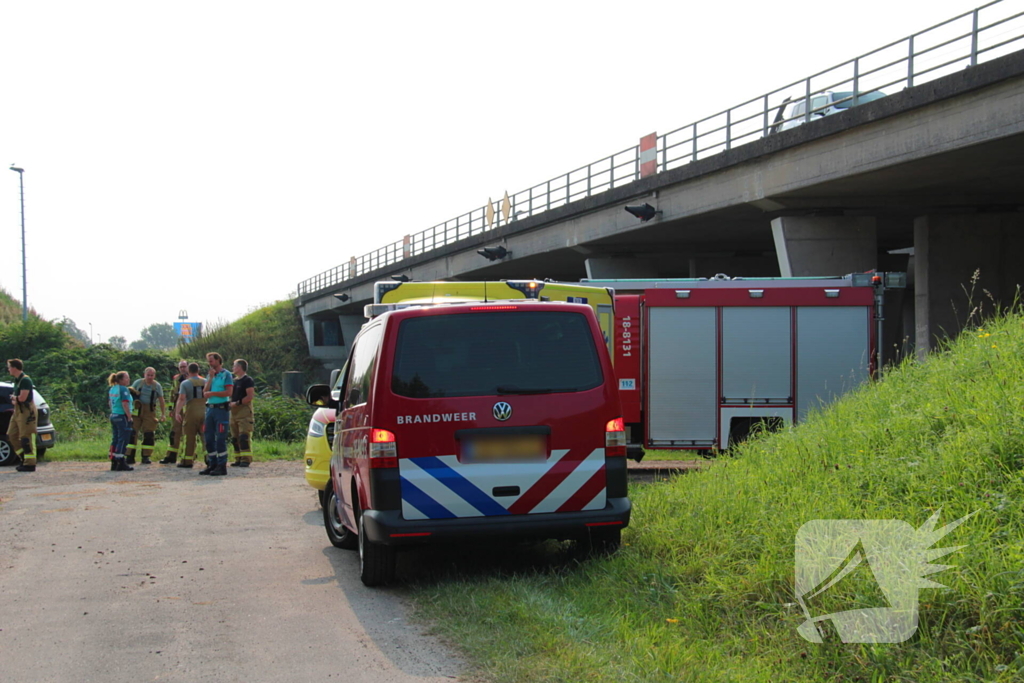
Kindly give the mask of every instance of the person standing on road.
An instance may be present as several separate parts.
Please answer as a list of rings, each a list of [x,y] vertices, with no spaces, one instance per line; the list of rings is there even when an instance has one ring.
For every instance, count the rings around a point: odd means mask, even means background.
[[[236,359],[233,364],[234,385],[232,397],[229,403],[231,439],[235,455],[235,460],[231,466],[249,467],[252,461],[252,434],[254,430],[254,416],[252,404],[255,393],[255,384],[253,379],[247,375],[248,362],[242,359]]]
[[[11,418],[7,434],[11,447],[22,461],[15,469],[19,472],[34,472],[36,468],[36,459],[33,453],[33,442],[37,424],[37,410],[34,400],[34,386],[30,377],[24,373],[24,364],[19,358],[7,359],[7,369],[14,379],[11,399],[14,405],[14,413]]]
[[[108,379],[108,401],[110,408],[110,421],[112,432],[111,453],[111,471],[131,471],[135,469],[126,463],[125,455],[128,441],[131,433],[133,398],[128,388],[130,381],[129,373],[125,371],[120,371],[110,375]]]
[[[134,464],[135,447],[140,434],[142,435],[141,464],[151,464],[151,457],[155,442],[155,433],[158,422],[166,419],[166,405],[164,399],[162,385],[156,381],[156,370],[148,366],[144,371],[144,376],[132,384],[131,391],[133,396],[138,398],[137,414],[138,418],[134,421],[132,434],[128,449],[126,463]],[[160,417],[158,418],[156,412],[157,403],[160,408]]]
[[[207,401],[204,432],[208,466],[206,470],[200,471],[201,475],[223,476],[227,474],[226,468],[228,459],[227,440],[230,429],[230,420],[228,404],[233,391],[233,376],[222,366],[223,358],[217,353],[212,352],[205,355],[210,367],[203,394]]]
[[[162,464],[174,464],[177,460],[181,439],[183,423],[179,416],[181,410],[176,403],[173,407],[173,418],[170,425],[169,444],[164,458],[158,462]],[[189,374],[188,370],[189,364],[186,360],[181,360],[178,364],[178,374],[174,375],[172,379],[173,390],[171,396],[176,398],[179,394],[182,384],[188,380]]]
[[[179,433],[183,434],[184,450],[181,462],[176,467],[185,468],[192,468],[198,436],[202,433],[205,416],[206,400],[203,396],[206,380],[199,375],[200,366],[196,363],[191,363],[186,366],[187,377],[181,382],[174,410],[174,417]]]

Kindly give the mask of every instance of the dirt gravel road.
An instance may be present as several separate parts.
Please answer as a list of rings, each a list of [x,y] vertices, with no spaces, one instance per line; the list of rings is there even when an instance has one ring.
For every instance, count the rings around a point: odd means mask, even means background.
[[[357,554],[332,548],[327,540],[313,491],[304,483],[301,462],[256,463],[251,469],[230,468],[230,477],[199,477],[197,471],[153,464],[125,473],[108,472],[104,463],[43,463],[33,475],[0,468],[0,678],[4,683],[57,682],[221,681],[343,681],[347,683],[451,682],[464,666],[450,650],[411,623],[399,589],[365,589],[359,580]]]

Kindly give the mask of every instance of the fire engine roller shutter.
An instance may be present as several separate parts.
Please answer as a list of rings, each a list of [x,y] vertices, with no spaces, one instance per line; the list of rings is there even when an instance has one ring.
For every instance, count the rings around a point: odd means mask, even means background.
[[[716,439],[717,350],[716,309],[712,307],[651,307],[649,311],[649,339],[648,372],[649,383],[648,438],[652,444],[673,445],[711,445]]]
[[[726,402],[745,403],[752,399],[768,400],[772,403],[786,403],[792,398],[792,328],[790,307],[723,307],[723,396]]]
[[[830,306],[826,307],[797,307],[797,399],[798,419],[802,420],[809,409],[831,401],[837,396],[855,387],[868,378],[869,313],[864,306]]]

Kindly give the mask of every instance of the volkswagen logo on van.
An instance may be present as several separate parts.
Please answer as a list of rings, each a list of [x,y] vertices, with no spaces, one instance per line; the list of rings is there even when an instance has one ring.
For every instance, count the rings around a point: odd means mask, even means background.
[[[506,421],[512,416],[512,408],[510,404],[506,402],[497,402],[493,408],[493,415],[496,420],[501,421]]]

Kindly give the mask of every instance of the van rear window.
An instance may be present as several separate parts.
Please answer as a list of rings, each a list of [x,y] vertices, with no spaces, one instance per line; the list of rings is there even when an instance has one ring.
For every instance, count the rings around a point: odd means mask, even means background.
[[[518,311],[427,316],[403,320],[399,329],[392,379],[392,391],[399,395],[414,398],[449,397],[512,394],[536,394],[574,392],[595,388],[604,381],[600,361],[587,318],[579,313],[555,311]]]

